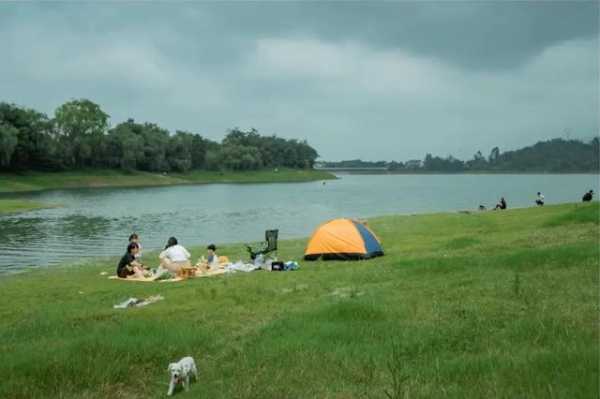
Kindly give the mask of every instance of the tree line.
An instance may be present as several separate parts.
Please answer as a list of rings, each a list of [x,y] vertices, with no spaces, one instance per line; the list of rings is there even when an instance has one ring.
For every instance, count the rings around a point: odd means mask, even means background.
[[[244,131],[237,128],[230,129],[220,144],[195,133],[177,130],[173,135],[166,129],[152,123],[139,123],[131,118],[111,128],[109,123],[110,117],[98,104],[86,99],[78,99],[64,103],[56,109],[53,117],[48,117],[45,113],[0,101],[0,170],[7,171],[32,170],[72,170],[86,168],[116,168],[126,170],[138,170],[154,172],[186,172],[192,170],[251,170],[280,167],[295,168],[312,168],[318,155],[317,151],[305,141],[262,135],[255,129]]]
[[[494,147],[487,157],[478,150],[471,159],[464,161],[450,155],[446,157],[435,156],[428,153],[423,160],[410,160],[405,162],[391,161],[392,162],[382,161],[371,162],[358,159],[338,162],[321,162],[318,166],[328,168],[383,168],[393,172],[438,172],[449,173],[472,172],[558,172],[600,172],[600,140],[597,136],[587,142],[579,140],[557,138],[551,140],[538,142],[534,145],[511,151],[501,152],[499,147]]]

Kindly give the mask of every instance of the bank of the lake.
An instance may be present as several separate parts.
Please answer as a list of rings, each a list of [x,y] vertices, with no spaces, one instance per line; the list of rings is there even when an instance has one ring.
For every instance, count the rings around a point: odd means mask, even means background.
[[[0,288],[7,299],[0,304],[1,397],[22,398],[158,398],[166,395],[168,380],[166,364],[185,355],[194,355],[201,372],[188,397],[237,398],[318,397],[322,398],[409,397],[544,397],[589,398],[598,396],[599,358],[598,312],[599,206],[598,202],[479,213],[451,213],[373,218],[368,223],[382,240],[386,255],[366,262],[302,262],[300,271],[280,273],[257,272],[174,283],[139,284],[107,280],[100,272],[114,272],[116,259],[97,260],[78,266],[50,268],[0,278]],[[141,309],[115,310],[112,305],[132,296],[144,297],[160,294],[166,299]],[[279,259],[301,259],[306,239],[280,241]],[[227,245],[218,251],[234,259],[245,256],[242,245]],[[204,253],[201,247],[192,250],[194,259]]]
[[[324,168],[319,168],[318,170],[336,174],[345,174],[350,175],[354,174],[361,175],[439,175],[523,175],[599,175],[600,171],[596,170],[596,171],[585,170],[581,171],[559,171],[533,170],[529,171],[517,170],[491,170],[469,171],[434,171],[412,170],[397,170],[365,169]]]
[[[590,189],[600,191],[596,175],[486,175],[433,175],[423,176],[379,175],[345,175],[335,180],[297,183],[259,184],[210,184],[123,188],[90,188],[3,194],[0,198],[37,202],[56,207],[0,217],[0,274],[13,272],[34,266],[58,265],[71,262],[82,257],[93,258],[117,254],[123,252],[123,241],[133,232],[140,234],[146,250],[163,248],[168,237],[175,236],[188,247],[212,242],[227,243],[255,241],[263,237],[265,229],[278,228],[282,239],[300,238],[309,235],[315,227],[327,220],[340,217],[365,218],[387,215],[475,210],[481,204],[493,209],[500,196],[505,197],[509,208],[532,206],[539,190],[545,195],[547,205],[577,201]]]
[[[9,193],[35,191],[54,189],[105,187],[136,187],[220,183],[266,183],[299,182],[333,179],[334,175],[326,171],[312,170],[288,169],[249,171],[195,171],[184,174],[162,174],[137,171],[126,172],[117,170],[105,170],[91,169],[89,170],[62,172],[27,172],[15,174],[0,173],[0,193]]]

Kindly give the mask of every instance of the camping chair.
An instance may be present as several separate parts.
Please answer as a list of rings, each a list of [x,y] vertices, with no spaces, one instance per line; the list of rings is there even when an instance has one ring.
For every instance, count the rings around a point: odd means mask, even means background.
[[[272,252],[277,251],[278,229],[272,230],[265,230],[265,242],[261,243],[261,247],[254,249],[249,245],[246,245],[247,249],[250,254],[250,258],[253,260],[259,255],[263,255]]]

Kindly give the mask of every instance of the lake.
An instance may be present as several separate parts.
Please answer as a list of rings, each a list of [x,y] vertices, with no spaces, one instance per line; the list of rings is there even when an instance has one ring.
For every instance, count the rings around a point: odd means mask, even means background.
[[[61,207],[0,217],[0,275],[35,267],[77,262],[90,258],[123,254],[130,232],[138,232],[145,251],[162,248],[169,236],[176,236],[184,246],[205,246],[210,243],[253,242],[262,240],[266,229],[279,228],[281,239],[306,237],[322,222],[337,217],[363,218],[382,215],[423,213],[475,209],[480,203],[492,208],[501,195],[506,198],[509,208],[532,206],[539,190],[545,195],[547,204],[579,201],[584,192],[590,189],[599,192],[598,175],[340,175],[336,181],[283,184],[225,184],[139,188],[74,189],[7,195],[2,197],[29,199]]]

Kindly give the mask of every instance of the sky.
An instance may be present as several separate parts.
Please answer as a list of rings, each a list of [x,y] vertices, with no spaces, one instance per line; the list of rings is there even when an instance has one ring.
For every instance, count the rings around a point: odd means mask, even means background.
[[[230,128],[257,129],[263,134],[308,140],[324,160],[395,160],[422,159],[426,153],[469,159],[479,149],[486,155],[497,145],[502,152],[556,137],[590,139],[599,134],[599,2],[570,1],[366,2],[264,2],[0,3],[0,100],[40,110],[51,116],[59,105],[74,98],[89,98],[110,115],[113,126],[129,118],[155,123],[170,130],[188,130],[219,142]]]

